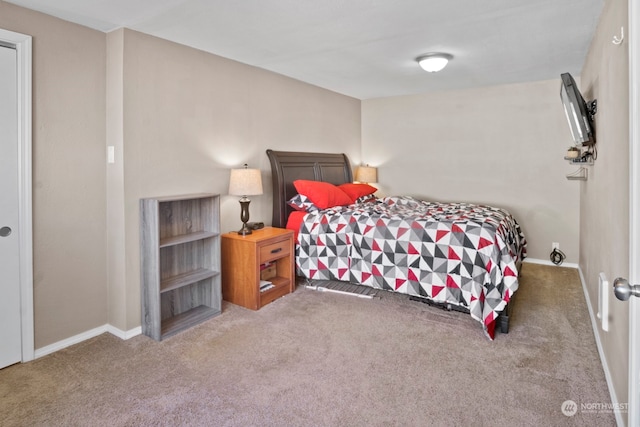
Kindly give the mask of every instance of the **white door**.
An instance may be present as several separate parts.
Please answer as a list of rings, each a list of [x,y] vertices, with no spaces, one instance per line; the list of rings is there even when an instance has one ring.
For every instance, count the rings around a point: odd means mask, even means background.
[[[632,285],[640,283],[640,121],[638,117],[640,110],[640,8],[636,2],[630,0],[628,5],[629,19],[629,85],[630,89],[629,108],[630,131],[629,168],[629,204],[630,208],[629,239],[629,278],[628,282],[624,277],[617,278],[614,282],[614,291],[619,299],[629,301],[629,364],[628,368],[629,380],[628,411],[627,426],[640,426],[640,297],[640,285]]]
[[[630,273],[629,280],[633,283],[640,283],[640,121],[637,116],[640,112],[640,8],[636,1],[629,1],[629,27],[630,101],[630,238]],[[640,324],[640,298],[630,298],[629,314],[629,403],[628,426],[635,426],[640,425]]]
[[[16,363],[22,360],[20,281],[20,251],[18,169],[18,143],[17,56],[15,48],[0,46],[0,344],[0,368]]]

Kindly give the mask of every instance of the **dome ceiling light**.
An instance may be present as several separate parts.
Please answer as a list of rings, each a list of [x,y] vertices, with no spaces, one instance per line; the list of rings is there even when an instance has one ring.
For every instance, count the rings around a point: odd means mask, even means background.
[[[420,64],[421,68],[428,72],[437,72],[442,70],[453,57],[452,55],[444,53],[427,53],[416,58],[416,61]]]

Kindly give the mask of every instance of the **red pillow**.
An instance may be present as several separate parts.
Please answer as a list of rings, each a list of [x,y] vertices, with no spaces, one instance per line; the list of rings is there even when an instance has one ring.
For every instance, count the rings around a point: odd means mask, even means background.
[[[352,200],[354,202],[359,198],[365,196],[370,195],[376,192],[377,188],[365,183],[344,183],[337,187],[347,194]]]
[[[293,184],[299,194],[304,195],[312,201],[318,208],[323,209],[335,206],[340,206],[352,204],[353,202],[349,196],[343,191],[331,183],[318,181],[302,180],[295,180]]]

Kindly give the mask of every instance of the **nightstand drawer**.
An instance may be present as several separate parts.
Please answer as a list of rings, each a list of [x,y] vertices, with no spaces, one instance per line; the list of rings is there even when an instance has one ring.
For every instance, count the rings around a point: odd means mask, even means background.
[[[268,262],[282,257],[290,254],[290,239],[285,240],[260,247],[260,263]]]

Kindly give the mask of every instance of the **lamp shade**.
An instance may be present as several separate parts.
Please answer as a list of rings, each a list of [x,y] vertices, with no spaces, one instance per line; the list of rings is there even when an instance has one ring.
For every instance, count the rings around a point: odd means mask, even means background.
[[[359,166],[356,172],[355,180],[359,182],[366,183],[377,183],[377,168],[372,167],[368,166]]]
[[[422,69],[428,72],[437,72],[442,70],[448,63],[448,61],[452,59],[452,55],[443,53],[430,53],[421,56],[416,59]]]
[[[240,169],[232,169],[231,172],[229,186],[229,195],[243,196],[258,195],[263,194],[263,192],[260,169],[250,169],[246,168]]]

